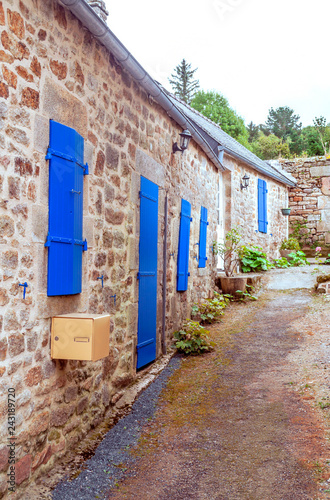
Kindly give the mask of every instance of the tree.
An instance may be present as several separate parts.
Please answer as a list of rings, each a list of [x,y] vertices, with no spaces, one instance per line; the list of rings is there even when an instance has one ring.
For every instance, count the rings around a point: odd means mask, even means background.
[[[302,132],[302,136],[304,143],[304,149],[309,157],[316,156],[320,156],[324,154],[324,150],[321,142],[319,134],[317,130],[314,126],[308,126],[303,128]]]
[[[251,143],[258,138],[259,130],[259,126],[255,124],[252,121],[248,124],[247,129],[249,135],[248,140]]]
[[[189,105],[194,95],[199,87],[199,81],[193,79],[194,75],[198,68],[191,70],[191,64],[188,64],[184,58],[180,64],[176,67],[169,80],[175,95],[181,99]]]
[[[248,141],[248,133],[243,120],[229,105],[228,100],[222,95],[214,91],[203,92],[205,91],[198,91],[191,102],[191,106],[202,114],[210,119],[217,124],[228,134],[246,147],[250,148]]]
[[[286,158],[290,156],[290,152],[288,144],[284,142],[279,138],[273,134],[267,136],[261,132],[260,132],[257,140],[252,143],[252,151],[260,158],[264,160],[275,159],[281,156]]]
[[[269,131],[281,139],[285,140],[291,135],[293,131],[300,131],[302,124],[297,122],[300,120],[300,116],[294,114],[294,110],[286,106],[284,107],[280,107],[275,110],[272,107],[269,111],[267,119],[265,126],[269,129]]]
[[[318,133],[320,141],[321,142],[324,153],[325,156],[329,154],[330,154],[330,128],[326,123],[326,118],[322,116],[318,117],[315,117],[313,121],[314,126]]]

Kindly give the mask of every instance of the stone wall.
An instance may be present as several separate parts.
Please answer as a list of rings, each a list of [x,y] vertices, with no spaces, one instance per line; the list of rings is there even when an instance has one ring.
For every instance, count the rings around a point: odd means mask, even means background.
[[[320,244],[330,244],[330,158],[320,157],[306,158],[292,160],[281,160],[281,164],[284,169],[295,177],[297,183],[296,187],[290,189],[289,205],[291,208],[291,213],[289,219],[292,227],[296,221],[303,225],[307,225],[306,229],[302,228],[301,231],[306,233],[305,243],[310,246]]]
[[[120,67],[115,60],[68,11],[52,0],[0,0],[0,195],[0,252],[1,264],[0,291],[0,393],[6,395],[9,387],[14,387],[17,395],[16,432],[16,482],[23,494],[29,480],[45,473],[62,456],[105,417],[111,418],[113,404],[122,396],[123,390],[135,377],[138,298],[139,190],[141,174],[160,185],[159,215],[158,338],[157,357],[161,354],[160,348],[164,219],[164,192],[168,190],[169,204],[168,226],[166,324],[167,339],[189,314],[192,303],[210,295],[213,287],[215,262],[210,251],[206,269],[199,269],[196,258],[201,204],[209,209],[208,249],[216,238],[216,202],[218,171],[193,141],[185,154],[171,155],[172,143],[176,141],[181,130]],[[72,296],[47,297],[47,250],[44,246],[48,228],[48,164],[45,157],[49,141],[49,118],[76,129],[85,138],[85,159],[89,164],[90,173],[84,180],[84,236],[88,242],[88,251],[83,254],[83,285],[81,294]],[[50,360],[50,324],[52,315],[72,312],[111,313],[110,356],[97,362]],[[181,197],[192,203],[189,288],[186,292],[176,293],[176,268]],[[0,448],[0,496],[4,495],[7,488],[8,449],[4,443]],[[0,403],[0,434],[7,437],[7,400],[2,397]],[[28,285],[26,299],[19,284],[26,281]],[[97,278],[104,274],[104,289]],[[116,307],[111,297],[117,295]]]
[[[226,189],[232,194],[227,200],[225,213],[227,218],[226,225],[226,230],[233,226],[238,226],[242,232],[244,243],[248,245],[260,245],[266,253],[268,258],[279,258],[279,248],[282,242],[288,236],[288,218],[282,215],[281,208],[287,207],[288,201],[288,188],[284,185],[262,174],[242,163],[232,159],[225,155],[224,164],[230,171],[224,175]],[[258,179],[266,180],[268,192],[267,197],[267,208],[268,224],[267,233],[261,233],[258,229]],[[240,190],[241,180],[245,173],[250,177],[249,185],[247,189]]]

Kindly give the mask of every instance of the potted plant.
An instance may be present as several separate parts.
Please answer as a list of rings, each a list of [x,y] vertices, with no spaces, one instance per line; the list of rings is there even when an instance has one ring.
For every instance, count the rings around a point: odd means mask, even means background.
[[[243,247],[241,244],[241,234],[237,228],[234,228],[226,234],[224,243],[213,243],[213,250],[215,255],[220,255],[223,259],[225,276],[220,276],[221,288],[223,293],[235,296],[238,290],[242,292],[246,291],[247,278],[238,276],[235,276],[240,259],[240,255]]]
[[[281,211],[284,216],[286,216],[290,215],[291,209],[292,208],[282,208]]]
[[[288,259],[288,255],[293,252],[297,252],[300,251],[300,245],[298,239],[297,239],[293,237],[289,237],[288,239],[283,240],[283,241],[280,248],[280,253],[281,257],[284,257]]]

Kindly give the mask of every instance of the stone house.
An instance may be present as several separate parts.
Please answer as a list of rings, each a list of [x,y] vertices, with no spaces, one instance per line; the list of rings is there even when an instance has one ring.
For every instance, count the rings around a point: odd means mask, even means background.
[[[112,415],[113,406],[136,376],[137,370],[162,355],[170,343],[171,334],[189,315],[192,304],[212,294],[217,264],[212,252],[212,242],[222,238],[227,229],[239,224],[247,241],[262,245],[272,257],[277,255],[278,245],[287,233],[287,221],[279,212],[287,203],[288,187],[295,184],[282,173],[254,156],[211,122],[170,95],[151,78],[104,23],[106,12],[102,1],[90,3],[104,19],[84,0],[0,0],[0,241],[1,245],[0,324],[0,381],[1,393],[0,496],[5,496],[8,488],[8,390],[15,390],[15,483],[22,496],[30,481],[41,475],[93,428]],[[110,354],[96,361],[51,359],[51,317],[73,313],[110,314]],[[192,138],[187,151],[174,153],[172,149],[183,129],[189,129]],[[250,177],[249,188],[241,190],[241,179],[246,172]]]

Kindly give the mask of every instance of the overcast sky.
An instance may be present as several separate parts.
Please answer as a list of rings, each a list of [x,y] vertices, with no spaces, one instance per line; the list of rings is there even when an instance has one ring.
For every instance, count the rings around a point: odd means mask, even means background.
[[[215,90],[223,94],[245,122],[265,123],[270,107],[289,106],[300,116],[304,126],[311,125],[314,117],[324,115],[330,123],[330,53],[329,49],[330,31],[330,0],[167,0],[163,3],[152,0],[105,0],[109,11],[108,26],[132,54],[152,76],[170,90],[168,78],[176,65],[184,58],[199,70],[195,74],[203,90]]]

